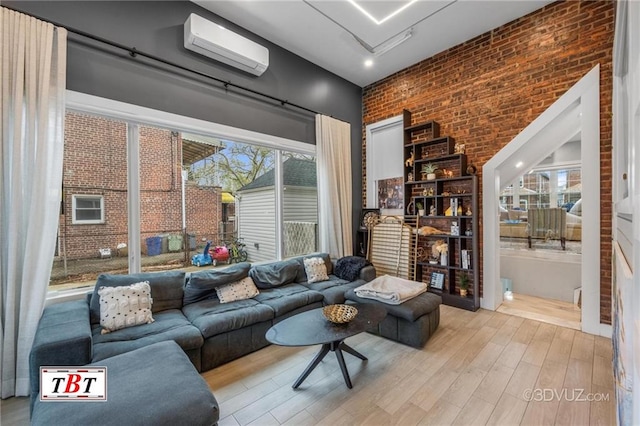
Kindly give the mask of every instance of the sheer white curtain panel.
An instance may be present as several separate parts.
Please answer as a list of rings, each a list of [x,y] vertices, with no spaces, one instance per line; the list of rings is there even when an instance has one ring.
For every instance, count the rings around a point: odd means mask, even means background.
[[[0,377],[2,398],[29,395],[29,354],[38,322],[44,306],[55,248],[61,195],[64,125],[67,32],[46,22],[0,7],[0,51],[1,111],[0,134],[2,141],[0,157]]]
[[[333,258],[338,258],[352,254],[352,185],[350,124],[330,117],[318,114],[316,118],[316,138],[317,160],[318,192],[319,239],[321,251],[329,253]]]

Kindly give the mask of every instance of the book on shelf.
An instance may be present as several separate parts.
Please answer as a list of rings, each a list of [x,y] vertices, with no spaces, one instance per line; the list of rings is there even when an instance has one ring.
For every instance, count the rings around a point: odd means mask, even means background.
[[[461,250],[461,259],[462,269],[470,269],[471,267],[471,250],[468,250],[465,249]]]
[[[465,249],[464,248],[461,252],[461,259],[462,269],[468,269],[467,257],[467,250]]]

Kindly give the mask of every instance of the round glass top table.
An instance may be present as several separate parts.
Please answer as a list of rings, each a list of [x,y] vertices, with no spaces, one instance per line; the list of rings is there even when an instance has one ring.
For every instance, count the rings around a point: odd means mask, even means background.
[[[343,351],[363,360],[367,361],[366,357],[344,343],[345,339],[375,327],[387,314],[386,309],[378,305],[370,304],[357,304],[358,313],[354,319],[344,324],[335,324],[326,319],[322,312],[322,307],[297,314],[273,325],[266,333],[266,339],[271,343],[282,346],[308,346],[320,344],[323,346],[293,385],[294,389],[298,388],[330,350],[335,353],[347,387],[353,388],[343,356]]]

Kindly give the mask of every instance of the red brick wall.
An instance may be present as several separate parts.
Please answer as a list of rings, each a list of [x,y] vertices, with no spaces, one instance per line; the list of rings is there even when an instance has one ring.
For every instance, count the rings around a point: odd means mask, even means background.
[[[114,252],[118,243],[126,243],[128,239],[127,220],[126,123],[103,118],[69,112],[66,116],[64,162],[63,168],[64,212],[60,222],[60,234],[66,240],[66,254],[69,259],[96,257],[100,248],[111,248]],[[156,128],[140,127],[141,232],[142,246],[144,252],[147,237],[165,233],[180,234],[182,229],[181,186],[181,139],[178,133]],[[199,210],[192,214],[192,207],[187,208],[187,231],[197,237],[210,238],[217,233],[221,201],[219,188],[192,188],[188,185],[185,199],[187,204],[197,206]],[[104,195],[105,223],[94,225],[72,225],[72,196],[76,194]]]
[[[414,124],[432,119],[440,123],[442,135],[448,135],[465,144],[469,162],[477,166],[480,174],[485,163],[597,64],[600,64],[601,116],[601,249],[601,322],[610,323],[611,315],[611,171],[612,55],[615,3],[607,1],[571,1],[555,3],[423,61],[364,88],[363,93],[363,137],[365,126],[399,114],[406,108],[413,113]],[[363,170],[363,188],[366,188],[366,170]]]
[[[221,187],[214,187],[198,186],[190,182],[186,187],[186,211],[188,232],[196,235],[198,245],[202,244],[202,239],[209,240],[215,245],[221,243],[218,240],[219,223],[222,219],[221,202]]]

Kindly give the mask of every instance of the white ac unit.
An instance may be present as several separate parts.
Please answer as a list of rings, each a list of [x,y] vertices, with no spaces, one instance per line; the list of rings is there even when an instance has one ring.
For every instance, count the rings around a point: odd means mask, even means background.
[[[269,64],[269,52],[267,48],[256,43],[217,24],[207,20],[195,14],[190,14],[184,25],[184,48],[190,50],[224,63],[255,75],[261,75],[267,68]]]

